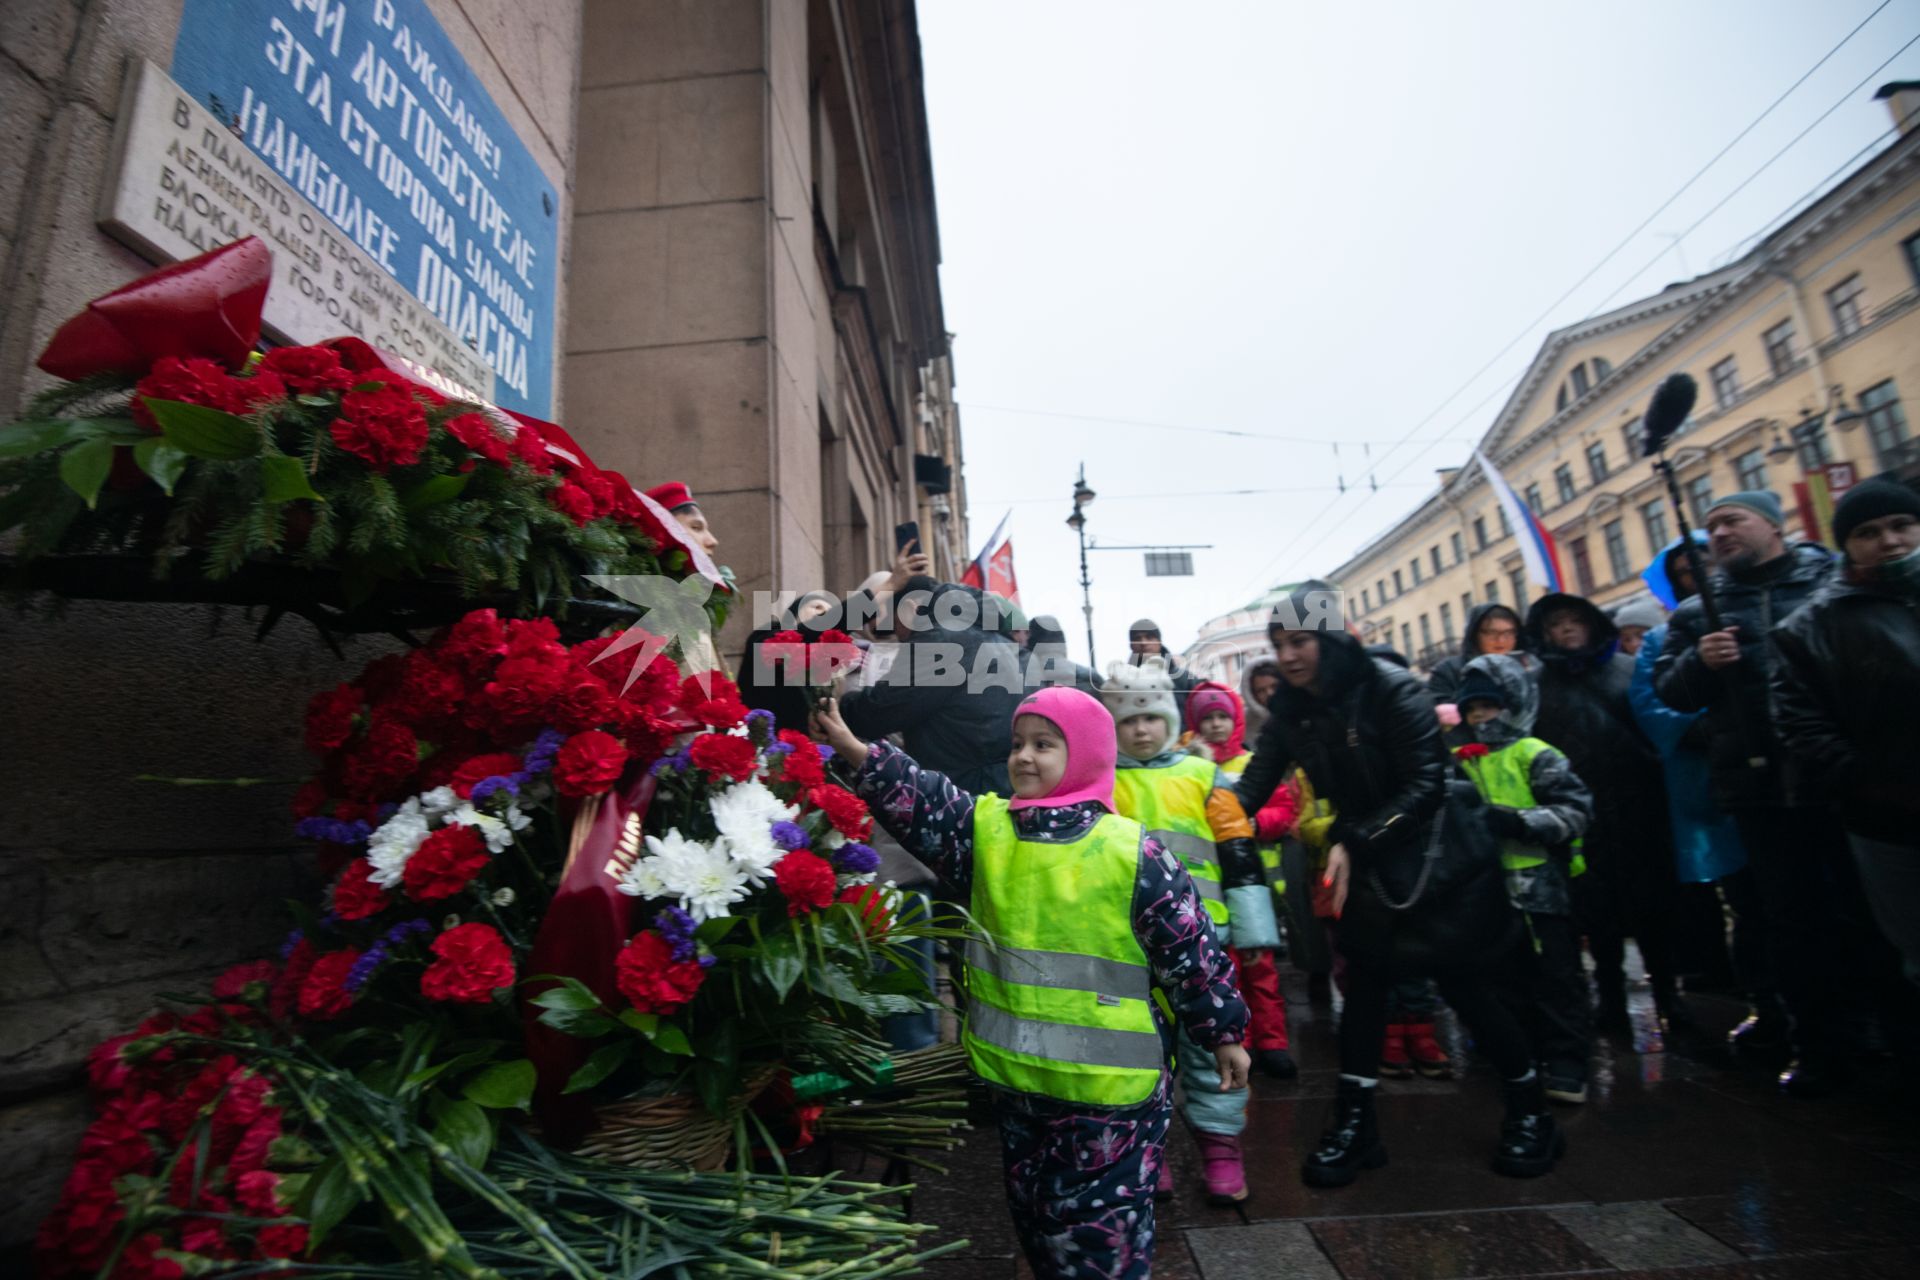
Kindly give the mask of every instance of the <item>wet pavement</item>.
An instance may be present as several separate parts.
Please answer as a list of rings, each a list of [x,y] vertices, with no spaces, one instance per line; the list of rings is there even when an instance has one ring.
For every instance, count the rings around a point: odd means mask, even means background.
[[[1391,1163],[1345,1189],[1316,1191],[1301,1184],[1297,1164],[1318,1131],[1336,1084],[1333,1011],[1308,1005],[1304,977],[1292,973],[1288,986],[1299,1081],[1255,1080],[1246,1145],[1250,1192],[1242,1214],[1205,1204],[1195,1143],[1176,1119],[1170,1148],[1179,1192],[1161,1208],[1154,1275],[1169,1280],[1429,1280],[1560,1275],[1655,1275],[1672,1280],[1870,1280],[1920,1277],[1920,1117],[1892,1063],[1878,1064],[1858,1092],[1813,1103],[1780,1097],[1765,1064],[1739,1064],[1719,1046],[1744,1010],[1729,998],[1689,995],[1701,1033],[1671,1047],[1661,1041],[1644,988],[1634,996],[1635,1036],[1601,1041],[1589,1103],[1558,1108],[1571,1148],[1552,1175],[1533,1180],[1508,1180],[1487,1168],[1501,1107],[1491,1070],[1469,1056],[1455,1081],[1382,1081],[1379,1113]],[[973,1241],[970,1251],[929,1268],[935,1280],[1012,1280],[1029,1277],[1006,1213],[994,1134],[985,1128],[949,1158],[951,1173],[918,1178],[915,1217]],[[1463,1061],[1457,1031],[1451,1043],[1457,1065]]]

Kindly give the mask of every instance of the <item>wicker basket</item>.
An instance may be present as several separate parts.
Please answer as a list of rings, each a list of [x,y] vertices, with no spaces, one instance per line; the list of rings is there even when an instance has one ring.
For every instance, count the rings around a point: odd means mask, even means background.
[[[683,1092],[627,1099],[595,1107],[597,1127],[576,1149],[576,1154],[640,1168],[710,1171],[722,1169],[732,1151],[735,1123],[748,1105],[771,1083],[779,1068],[769,1065],[758,1069],[744,1078],[742,1091],[729,1099],[723,1115],[710,1113],[695,1094]]]

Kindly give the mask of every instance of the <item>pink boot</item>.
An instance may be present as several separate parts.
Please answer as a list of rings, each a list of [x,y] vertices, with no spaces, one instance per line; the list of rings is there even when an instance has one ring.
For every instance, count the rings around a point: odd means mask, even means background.
[[[1163,1151],[1153,1197],[1157,1201],[1166,1201],[1174,1194],[1174,1183],[1168,1153]]]
[[[1226,1135],[1196,1131],[1195,1136],[1202,1156],[1207,1198],[1210,1203],[1226,1206],[1245,1199],[1248,1193],[1245,1180],[1240,1138],[1236,1135]]]

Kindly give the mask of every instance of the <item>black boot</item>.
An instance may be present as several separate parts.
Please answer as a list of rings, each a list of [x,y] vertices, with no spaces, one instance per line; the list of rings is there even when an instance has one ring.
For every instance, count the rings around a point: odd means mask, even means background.
[[[1804,1100],[1815,1100],[1828,1097],[1839,1091],[1848,1081],[1849,1075],[1845,1061],[1832,1053],[1800,1051],[1778,1078],[1780,1088],[1788,1096]]]
[[[1253,1056],[1259,1069],[1269,1076],[1280,1079],[1295,1079],[1298,1075],[1298,1066],[1287,1049],[1263,1049],[1256,1050]]]
[[[1630,1035],[1633,1029],[1628,1007],[1623,979],[1618,975],[1599,975],[1594,1016],[1594,1028],[1599,1034]]]
[[[1788,1048],[1791,1030],[1791,1025],[1785,1014],[1776,1006],[1760,1003],[1741,1023],[1728,1033],[1729,1046],[1736,1052],[1758,1056],[1777,1054]]]
[[[1547,1107],[1541,1080],[1537,1074],[1522,1082],[1507,1082],[1504,1087],[1506,1112],[1492,1166],[1496,1172],[1510,1177],[1527,1178],[1542,1176],[1552,1171],[1555,1161],[1566,1149],[1565,1137]]]
[[[1306,1185],[1327,1188],[1345,1186],[1356,1180],[1362,1170],[1382,1167],[1387,1162],[1387,1153],[1379,1137],[1375,1111],[1375,1088],[1364,1087],[1349,1080],[1342,1080],[1328,1127],[1321,1137],[1318,1148],[1307,1158],[1301,1171]]]

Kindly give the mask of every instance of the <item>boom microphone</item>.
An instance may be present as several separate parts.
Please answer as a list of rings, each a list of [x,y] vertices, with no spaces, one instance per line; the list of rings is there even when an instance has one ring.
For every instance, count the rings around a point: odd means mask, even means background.
[[[1655,391],[1645,415],[1643,456],[1651,456],[1661,451],[1675,431],[1684,423],[1697,400],[1698,387],[1694,378],[1685,373],[1675,373],[1664,380]]]

